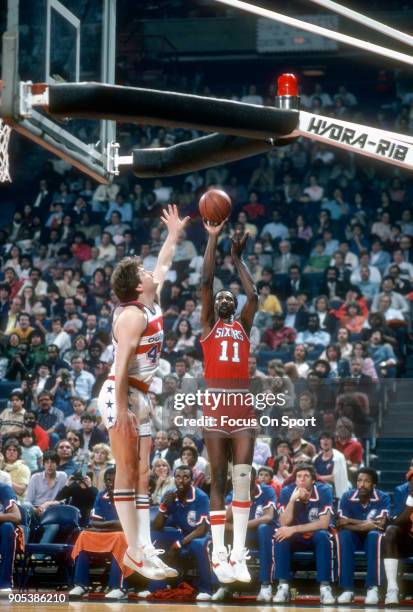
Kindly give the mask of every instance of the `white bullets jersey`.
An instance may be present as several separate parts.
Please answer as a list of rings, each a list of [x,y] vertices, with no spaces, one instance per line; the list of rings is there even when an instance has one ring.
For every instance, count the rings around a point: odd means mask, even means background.
[[[153,308],[149,308],[138,301],[134,301],[123,304],[116,308],[113,319],[113,325],[125,307],[133,305],[141,309],[147,320],[147,324],[136,347],[135,352],[128,365],[128,376],[138,380],[150,386],[150,384],[159,364],[160,355],[162,348],[164,333],[162,311],[158,303],[154,303]],[[114,353],[114,360],[112,365],[110,374],[114,376],[115,372],[116,355],[118,343],[112,330]]]

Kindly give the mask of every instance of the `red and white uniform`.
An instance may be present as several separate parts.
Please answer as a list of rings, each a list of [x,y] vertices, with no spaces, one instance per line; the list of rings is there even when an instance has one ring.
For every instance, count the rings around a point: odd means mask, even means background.
[[[158,366],[164,337],[162,312],[159,304],[154,303],[152,309],[138,301],[121,304],[114,312],[113,325],[125,307],[134,306],[138,308],[144,313],[147,324],[136,346],[135,352],[128,365],[129,399],[129,408],[137,415],[140,425],[139,431],[140,435],[151,435],[151,430],[149,418],[150,406],[147,394],[151,383]],[[104,384],[99,395],[98,404],[105,425],[108,429],[116,423],[115,378],[115,367],[118,344],[114,333],[112,331],[112,340],[114,348],[114,360],[110,374]]]
[[[245,404],[242,399],[248,390],[249,385],[248,362],[250,351],[250,341],[248,335],[239,321],[234,321],[230,324],[218,319],[211,330],[207,337],[200,341],[203,350],[204,360],[204,373],[206,388],[213,393],[220,393],[224,396],[220,400],[217,407],[213,401],[209,406],[204,401],[203,410],[204,416],[213,417],[217,420],[216,426],[206,429],[210,431],[219,431],[228,433],[252,428],[251,426],[239,424],[231,426],[223,423],[223,415],[233,418],[247,421],[255,417],[253,406]]]

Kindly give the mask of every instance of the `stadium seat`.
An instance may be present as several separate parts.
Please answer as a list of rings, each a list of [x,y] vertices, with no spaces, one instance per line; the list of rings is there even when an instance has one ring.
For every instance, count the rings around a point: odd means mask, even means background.
[[[51,558],[53,565],[63,570],[65,582],[68,586],[71,582],[71,577],[73,566],[73,562],[71,558],[71,552],[73,548],[73,541],[80,530],[79,525],[80,512],[76,507],[69,505],[65,505],[57,504],[49,507],[44,513],[40,521],[39,527],[44,527],[48,525],[55,524],[59,525],[59,533],[65,540],[64,542],[54,543],[28,543],[25,547],[21,579],[21,587],[26,589],[30,576],[35,576],[36,563],[32,555],[43,555]],[[48,573],[48,581],[51,577]]]

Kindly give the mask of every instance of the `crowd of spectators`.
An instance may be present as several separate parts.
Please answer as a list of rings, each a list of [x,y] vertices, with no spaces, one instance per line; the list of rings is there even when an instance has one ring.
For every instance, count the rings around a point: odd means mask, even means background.
[[[151,500],[154,506],[174,487],[173,470],[181,463],[191,467],[195,486],[209,493],[210,474],[200,429],[175,426],[174,395],[196,390],[202,371],[200,308],[200,279],[206,235],[196,207],[200,196],[209,186],[221,186],[231,197],[234,210],[219,239],[214,290],[227,286],[236,294],[240,310],[246,300],[230,257],[231,237],[235,230],[249,231],[246,260],[259,292],[259,307],[251,334],[250,376],[253,390],[284,392],[287,399],[283,408],[269,409],[271,417],[286,416],[302,420],[289,429],[277,425],[261,429],[254,456],[258,482],[272,485],[277,495],[298,461],[314,461],[319,480],[334,485],[337,498],[345,491],[360,466],[369,459],[364,450],[382,399],[384,382],[403,374],[410,333],[413,272],[413,214],[411,189],[402,174],[307,140],[298,142],[236,165],[220,166],[177,179],[140,182],[126,174],[109,187],[97,186],[71,169],[60,175],[50,161],[45,166],[31,198],[16,204],[11,223],[0,231],[1,282],[0,287],[0,373],[14,388],[0,412],[1,481],[10,484],[19,500],[27,505],[35,519],[49,504],[71,499],[79,505],[85,525],[97,492],[102,489],[105,469],[112,464],[107,435],[95,402],[112,363],[111,314],[117,301],[110,287],[111,272],[123,256],[138,255],[146,269],[152,269],[165,235],[159,219],[162,206],[175,201],[182,215],[192,217],[186,233],[180,239],[161,299],[166,333],[159,369],[150,390],[154,445],[151,460]],[[304,102],[315,111],[342,117],[359,114],[356,96],[342,87],[336,92],[325,93],[320,85]],[[166,146],[188,137],[188,132],[155,128],[139,128],[140,146]],[[383,117],[381,126],[409,130],[412,114],[408,104]],[[253,87],[246,102],[266,102]],[[185,416],[199,416],[199,408],[184,407]],[[42,537],[48,542],[55,534],[49,529]],[[305,426],[313,416],[315,425]]]

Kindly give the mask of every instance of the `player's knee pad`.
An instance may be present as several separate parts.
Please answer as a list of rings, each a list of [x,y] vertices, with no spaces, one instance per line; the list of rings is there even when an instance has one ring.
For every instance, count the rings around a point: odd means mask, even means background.
[[[245,464],[237,464],[233,466],[233,473],[232,477],[233,487],[233,499],[237,501],[250,501],[250,493],[251,471],[252,470],[251,465]]]

